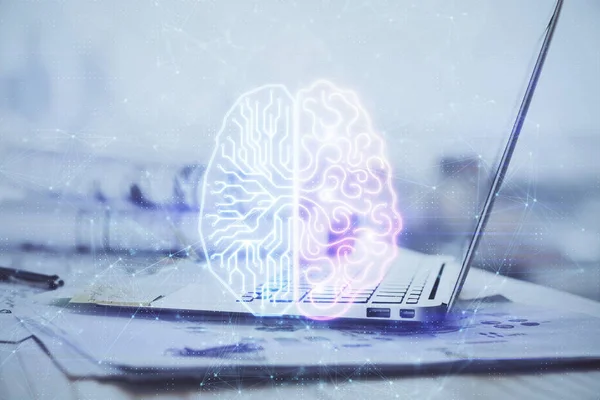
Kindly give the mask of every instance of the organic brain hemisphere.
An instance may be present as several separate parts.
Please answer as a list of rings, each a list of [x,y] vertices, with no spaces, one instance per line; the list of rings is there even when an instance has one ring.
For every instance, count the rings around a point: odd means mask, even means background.
[[[340,90],[329,82],[320,81],[292,96],[282,85],[267,85],[242,95],[226,116],[217,138],[216,148],[205,173],[202,193],[200,233],[211,271],[226,285],[249,291],[267,281],[282,286],[287,282],[305,283],[339,288],[349,285],[358,289],[372,285],[378,281],[396,254],[396,237],[401,227],[400,216],[396,209],[396,198],[391,186],[391,169],[385,155],[382,136],[373,131],[370,119],[353,92]]]

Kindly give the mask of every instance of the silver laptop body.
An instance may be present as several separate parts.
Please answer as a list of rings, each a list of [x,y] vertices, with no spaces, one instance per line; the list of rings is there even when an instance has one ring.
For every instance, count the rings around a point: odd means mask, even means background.
[[[262,282],[254,287],[237,287],[229,282],[206,281],[202,284],[190,285],[175,294],[176,301],[169,296],[153,303],[152,307],[185,309],[205,312],[251,314],[255,316],[273,316],[306,317],[319,320],[344,319],[416,322],[429,322],[443,319],[453,305],[461,290],[476,250],[509,164],[538,81],[563,3],[559,0],[549,23],[548,29],[511,132],[504,149],[463,259],[457,260],[449,257],[428,255],[401,248],[397,257],[379,282],[369,287],[353,287],[349,285],[339,287],[311,285],[302,281],[301,277],[295,277],[289,281]]]

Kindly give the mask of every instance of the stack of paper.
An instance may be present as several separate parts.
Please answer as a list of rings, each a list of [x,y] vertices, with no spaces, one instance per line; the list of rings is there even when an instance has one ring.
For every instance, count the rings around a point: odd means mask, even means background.
[[[489,303],[475,300],[443,324],[418,328],[369,324],[327,324],[295,319],[282,319],[188,316],[177,313],[137,312],[133,309],[77,305],[65,307],[45,306],[18,311],[20,320],[44,345],[62,368],[72,377],[118,377],[122,379],[143,379],[169,377],[222,377],[230,375],[261,378],[274,375],[296,376],[347,370],[359,375],[382,372],[401,373],[420,371],[446,371],[454,369],[473,371],[492,369],[547,368],[555,364],[600,363],[600,351],[596,338],[600,330],[600,319],[573,313],[558,315],[554,312],[504,301]]]

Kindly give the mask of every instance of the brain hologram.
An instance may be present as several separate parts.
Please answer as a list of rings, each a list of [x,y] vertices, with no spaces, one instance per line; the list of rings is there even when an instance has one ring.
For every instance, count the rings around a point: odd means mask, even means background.
[[[377,283],[395,257],[397,251],[396,238],[401,228],[401,218],[397,210],[396,196],[391,183],[391,167],[386,157],[383,137],[374,130],[370,118],[354,92],[340,89],[328,81],[318,81],[293,96],[283,85],[265,85],[242,95],[226,115],[216,138],[216,146],[206,170],[202,188],[200,226],[201,241],[212,273],[237,295],[251,291],[266,282],[277,290],[279,296],[292,299],[295,291],[307,286],[326,287],[334,292],[348,286],[356,291]],[[326,311],[331,305],[310,301]],[[338,314],[345,310],[337,305]],[[260,312],[249,307],[250,312]]]

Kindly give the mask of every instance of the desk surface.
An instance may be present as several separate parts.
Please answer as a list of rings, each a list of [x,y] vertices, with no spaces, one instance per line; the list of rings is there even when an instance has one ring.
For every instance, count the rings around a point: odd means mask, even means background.
[[[200,386],[199,382],[176,382],[167,380],[141,386],[84,379],[75,380],[67,378],[34,340],[27,340],[19,344],[0,344],[0,399],[54,398],[59,399],[98,398],[196,398],[202,396],[217,396],[223,398],[328,398],[386,398],[423,397],[429,399],[466,398],[517,398],[598,399],[600,391],[600,370],[569,370],[557,372],[506,373],[488,373],[398,377],[378,376],[365,379],[342,376],[324,376],[300,380],[275,380],[264,383],[250,383],[235,379],[214,385]],[[471,270],[462,294],[462,298],[476,298],[485,290],[486,295],[500,294],[516,302],[534,305],[543,305],[559,310],[578,311],[600,318],[600,303],[562,292],[478,270]]]

